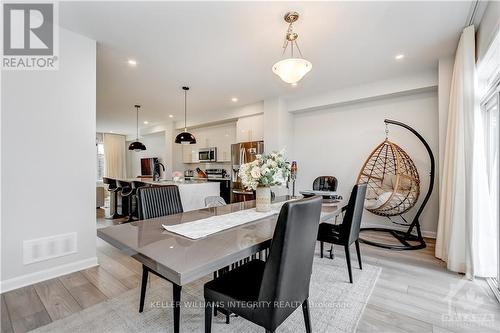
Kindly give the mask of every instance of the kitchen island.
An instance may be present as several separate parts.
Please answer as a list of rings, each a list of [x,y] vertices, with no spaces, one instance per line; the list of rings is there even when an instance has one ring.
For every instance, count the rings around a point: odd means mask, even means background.
[[[158,181],[154,181],[150,178],[137,178],[133,179],[128,179],[124,181],[140,181],[151,186],[161,186],[174,185],[178,186],[184,212],[188,211],[200,209],[205,207],[205,198],[209,196],[220,196],[220,185],[216,182],[209,182],[202,180],[192,180],[179,182],[177,181],[163,179]]]

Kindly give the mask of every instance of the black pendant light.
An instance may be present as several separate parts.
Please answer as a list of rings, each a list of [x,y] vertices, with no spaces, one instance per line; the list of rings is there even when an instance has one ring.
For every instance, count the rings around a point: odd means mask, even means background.
[[[138,116],[140,105],[134,105],[134,106],[136,109],[136,130],[137,128],[136,137],[136,141],[130,144],[128,149],[131,150],[138,152],[146,150],[146,146],[143,143],[139,142],[139,121]]]
[[[176,136],[175,143],[180,144],[196,144],[196,140],[193,134],[187,132],[187,124],[186,126],[187,120],[187,92],[189,89],[189,87],[182,87],[185,96],[184,101],[185,119],[185,123],[184,132],[181,133]]]

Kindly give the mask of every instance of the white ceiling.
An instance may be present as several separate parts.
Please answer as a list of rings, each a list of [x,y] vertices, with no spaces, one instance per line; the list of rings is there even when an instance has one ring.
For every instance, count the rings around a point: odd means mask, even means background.
[[[142,104],[141,121],[149,120],[149,126],[167,121],[170,113],[176,121],[183,118],[183,93],[180,86],[188,85],[192,88],[188,98],[188,116],[195,118],[197,114],[216,113],[232,107],[256,102],[272,96],[306,96],[353,85],[410,74],[437,67],[437,59],[454,53],[460,32],[466,22],[471,5],[470,1],[448,2],[148,2],[60,2],[60,25],[96,40],[98,44],[97,65],[97,130],[106,132],[135,133],[134,103]],[[312,62],[314,69],[294,88],[284,83],[270,71],[272,64],[281,58],[283,37],[287,27],[281,16],[289,10],[299,11],[301,18],[295,25],[295,30],[299,35],[299,45],[305,58]],[[139,64],[134,68],[127,64],[127,59],[135,59]],[[395,61],[394,56],[400,53],[407,55],[402,61]],[[240,100],[236,103],[230,102],[233,95]]]

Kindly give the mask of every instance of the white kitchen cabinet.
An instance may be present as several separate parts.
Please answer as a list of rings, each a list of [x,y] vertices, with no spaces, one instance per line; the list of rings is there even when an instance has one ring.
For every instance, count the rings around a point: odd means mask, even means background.
[[[234,122],[224,124],[199,128],[189,130],[195,137],[198,142],[194,145],[186,145],[182,147],[182,155],[183,163],[199,163],[198,153],[199,149],[217,147],[217,162],[229,162],[231,159],[231,144],[236,143],[236,123]]]
[[[254,115],[256,116],[251,116],[238,119],[236,126],[236,142],[241,143],[239,142],[258,141],[263,140],[264,134],[264,119],[263,115]]]
[[[216,145],[218,153],[217,160],[219,162],[230,162],[231,158],[231,145],[236,142],[236,127],[233,123],[231,126],[224,128],[224,132],[217,136],[219,140]]]
[[[199,162],[198,155],[198,144],[191,144],[187,145],[182,145],[183,161],[183,163],[197,163]]]

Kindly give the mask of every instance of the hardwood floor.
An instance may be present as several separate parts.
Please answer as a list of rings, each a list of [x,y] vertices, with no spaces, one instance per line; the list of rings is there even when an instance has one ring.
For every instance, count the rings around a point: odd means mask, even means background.
[[[424,250],[399,252],[381,249],[362,244],[361,250],[364,263],[382,267],[382,272],[358,326],[358,332],[500,332],[500,306],[484,280],[480,279],[473,281],[465,280],[461,275],[448,272],[441,261],[434,258],[434,240],[427,239],[428,247]],[[142,269],[139,263],[98,238],[97,245],[97,254],[100,266],[92,268],[5,293],[1,295],[1,332],[25,332],[65,317],[139,286]],[[103,219],[104,215],[102,211],[97,214],[100,227],[114,223]],[[345,261],[342,248],[336,247],[335,260]],[[353,261],[353,269],[357,269],[356,261]],[[387,240],[387,236],[375,236]],[[157,277],[151,277],[152,281],[156,281]],[[350,257],[356,258],[353,252]]]

